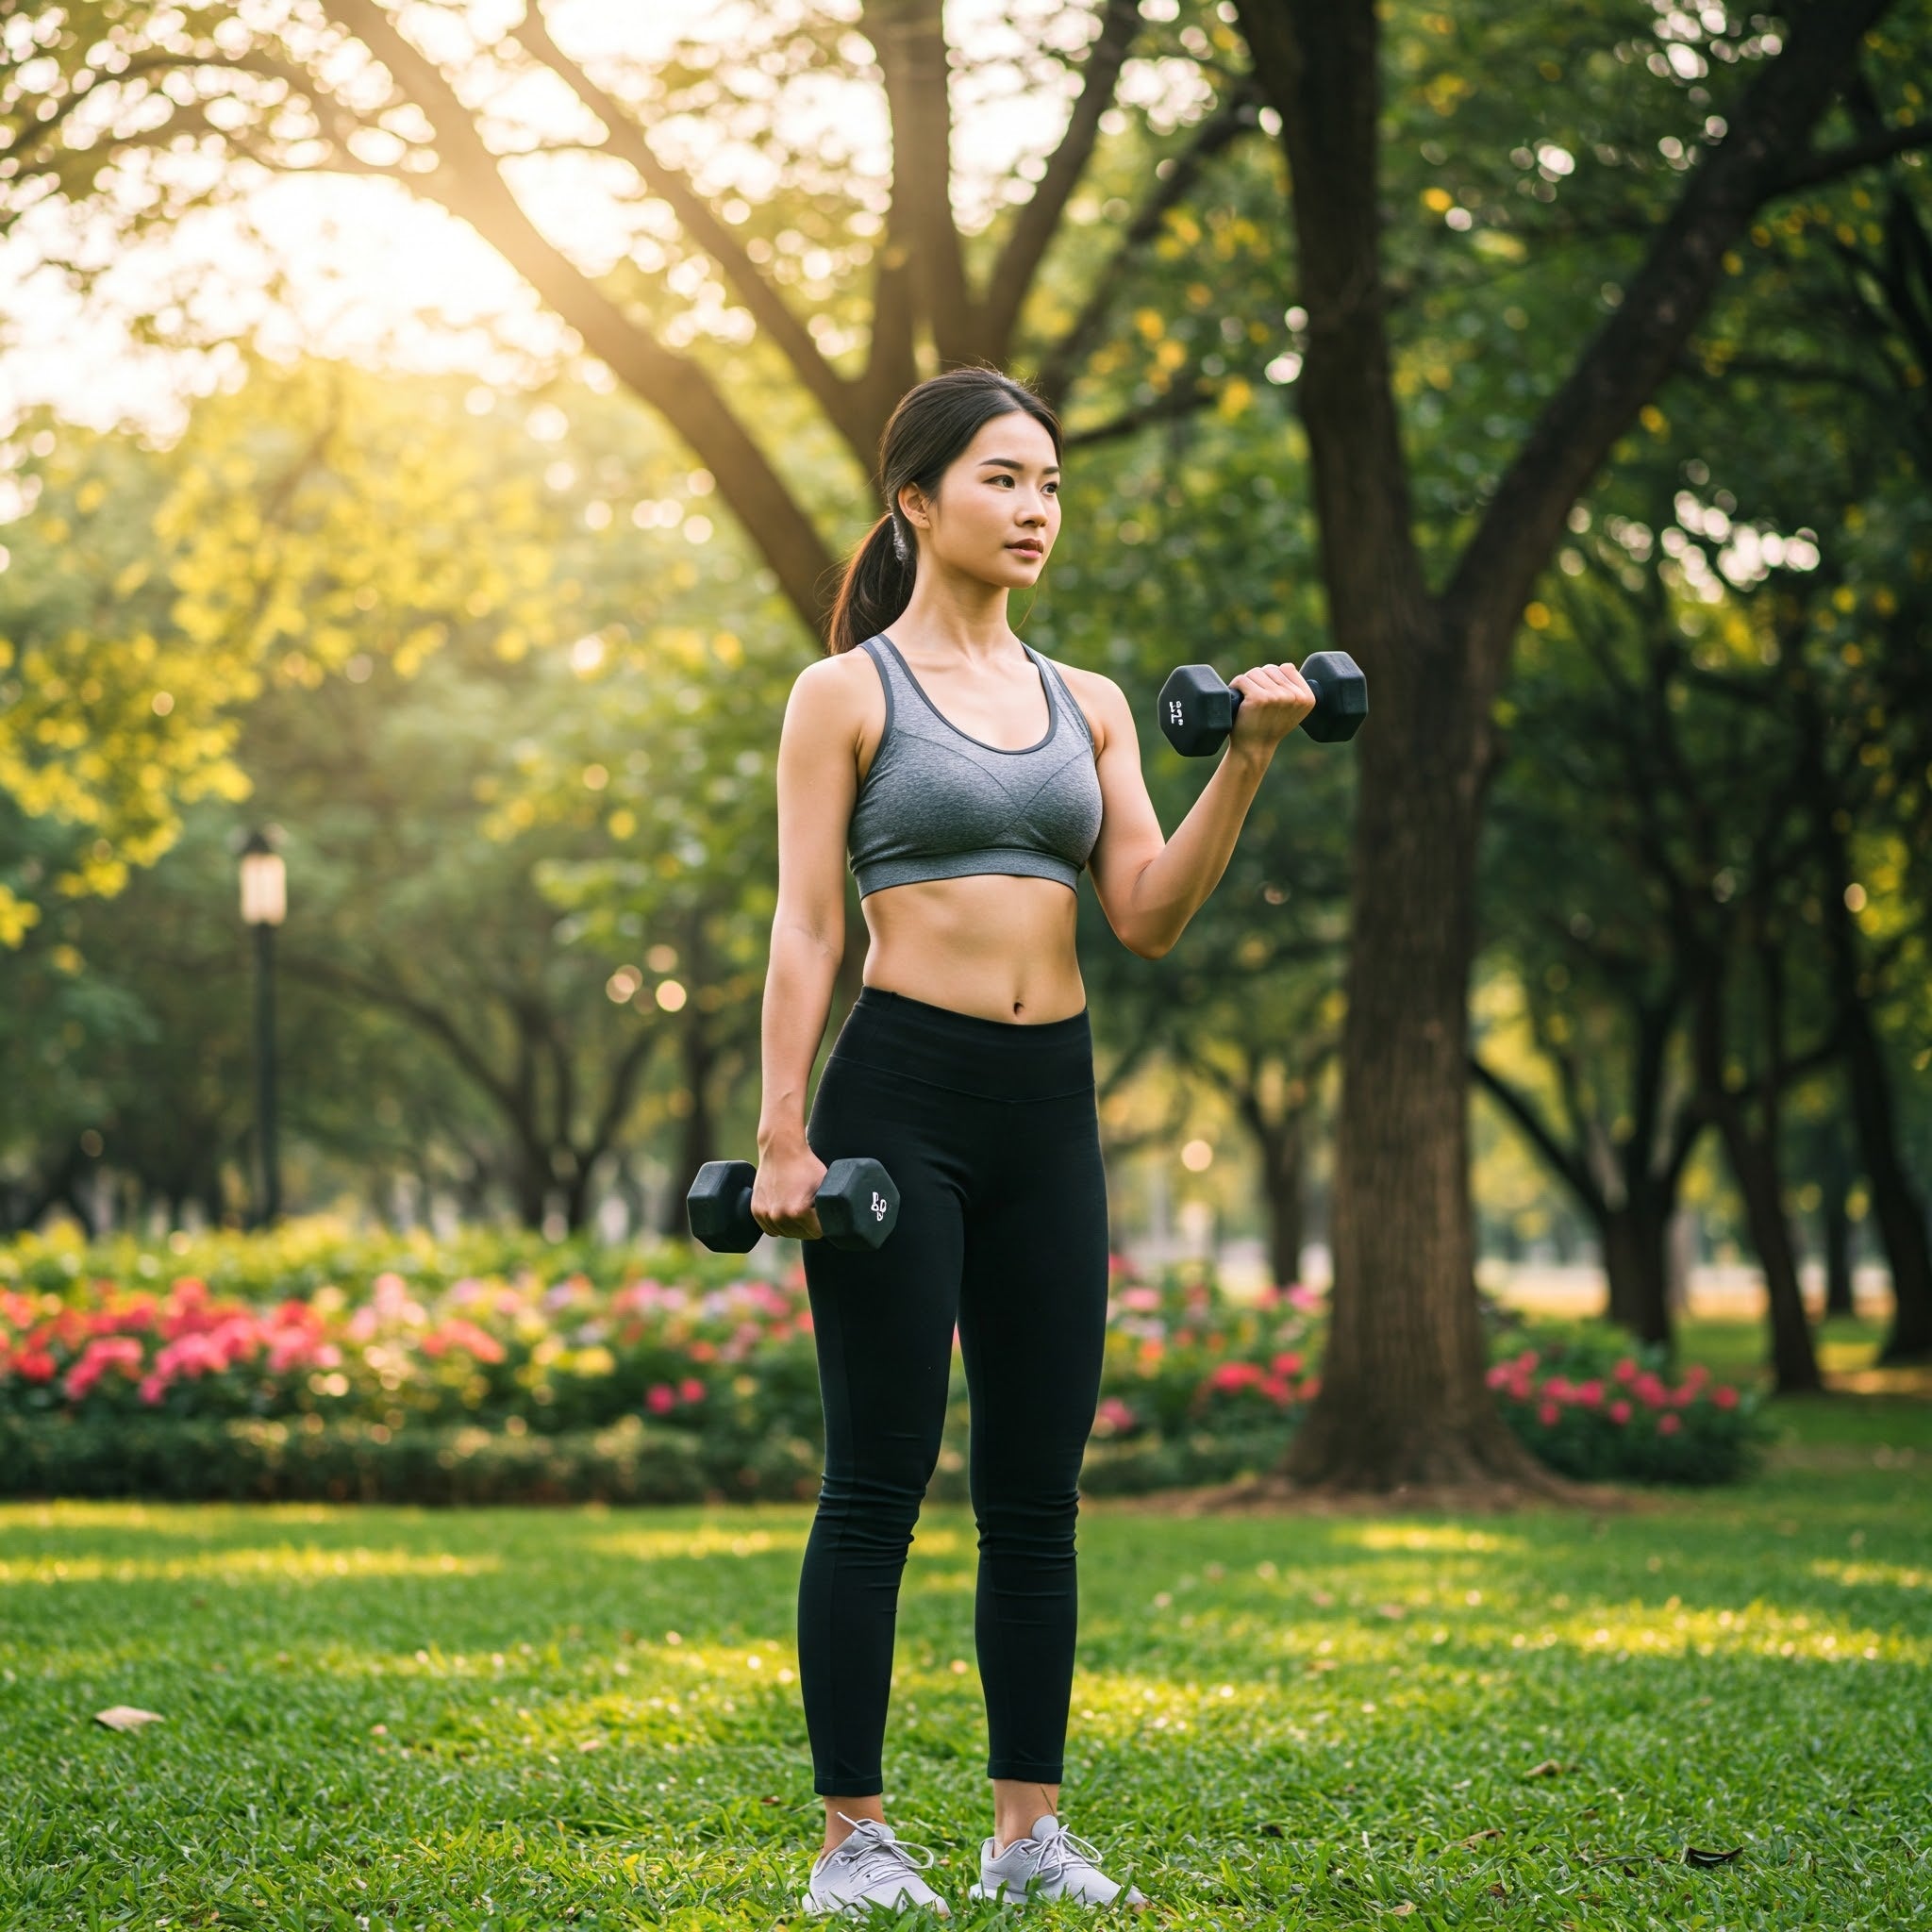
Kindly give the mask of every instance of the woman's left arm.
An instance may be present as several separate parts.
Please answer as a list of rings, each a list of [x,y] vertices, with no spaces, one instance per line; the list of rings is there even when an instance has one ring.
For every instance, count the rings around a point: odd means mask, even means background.
[[[1223,876],[1243,821],[1280,741],[1314,708],[1314,695],[1293,665],[1263,664],[1229,681],[1244,696],[1227,744],[1208,782],[1171,839],[1164,839],[1141,773],[1137,730],[1125,696],[1112,680],[1090,672],[1084,681],[1100,726],[1096,767],[1103,795],[1103,823],[1089,866],[1103,910],[1119,939],[1137,956],[1155,959],[1168,952]]]

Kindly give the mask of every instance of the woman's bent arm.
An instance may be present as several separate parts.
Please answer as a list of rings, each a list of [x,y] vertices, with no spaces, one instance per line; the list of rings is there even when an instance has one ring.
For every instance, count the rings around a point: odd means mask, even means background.
[[[1124,696],[1111,680],[1100,679],[1099,708],[1106,741],[1097,765],[1104,801],[1103,829],[1089,865],[1098,896],[1116,935],[1136,955],[1153,959],[1166,954],[1220,880],[1278,741],[1313,708],[1313,694],[1292,665],[1263,665],[1234,679],[1244,699],[1223,758],[1172,839],[1164,840],[1141,774],[1137,732]]]
[[[1142,941],[1136,949],[1147,958],[1158,958],[1168,952],[1224,874],[1245,819],[1272,760],[1274,747],[1238,748],[1231,741],[1199,796],[1170,838],[1135,876],[1127,897],[1126,918]]]

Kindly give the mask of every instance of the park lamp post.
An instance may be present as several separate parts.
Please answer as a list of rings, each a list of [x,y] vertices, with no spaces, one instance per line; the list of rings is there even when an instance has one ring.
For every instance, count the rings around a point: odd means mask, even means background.
[[[242,849],[240,867],[241,903],[243,923],[254,929],[256,944],[256,1035],[257,1114],[258,1159],[256,1227],[272,1225],[280,1212],[280,1182],[275,1136],[273,977],[273,935],[286,912],[286,866],[262,830],[256,829]]]

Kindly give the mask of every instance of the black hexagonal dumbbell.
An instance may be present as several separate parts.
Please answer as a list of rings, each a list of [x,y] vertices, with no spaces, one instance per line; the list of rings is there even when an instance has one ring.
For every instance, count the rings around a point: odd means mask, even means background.
[[[1225,684],[1210,666],[1194,664],[1179,667],[1170,675],[1159,693],[1159,724],[1172,745],[1185,756],[1205,756],[1217,750],[1229,737],[1244,693]],[[1317,699],[1315,709],[1301,724],[1302,732],[1320,742],[1352,739],[1367,714],[1366,679],[1351,657],[1341,651],[1329,651],[1311,655],[1300,668]]]
[[[900,1202],[896,1188],[881,1163],[870,1158],[847,1157],[831,1162],[813,1199],[824,1240],[844,1250],[877,1248],[895,1226]],[[752,1216],[750,1204],[756,1171],[751,1162],[718,1160],[703,1164],[687,1196],[688,1220],[693,1239],[716,1252],[745,1253],[755,1246],[763,1232]]]

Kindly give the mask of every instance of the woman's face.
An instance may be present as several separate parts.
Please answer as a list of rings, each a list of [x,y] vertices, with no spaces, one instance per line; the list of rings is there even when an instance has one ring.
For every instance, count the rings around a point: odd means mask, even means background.
[[[1042,425],[1024,410],[1012,410],[983,423],[968,447],[943,473],[936,497],[926,497],[913,485],[901,490],[901,509],[915,531],[923,567],[928,560],[999,586],[1026,589],[1037,582],[1060,525],[1059,471],[1052,439]]]

